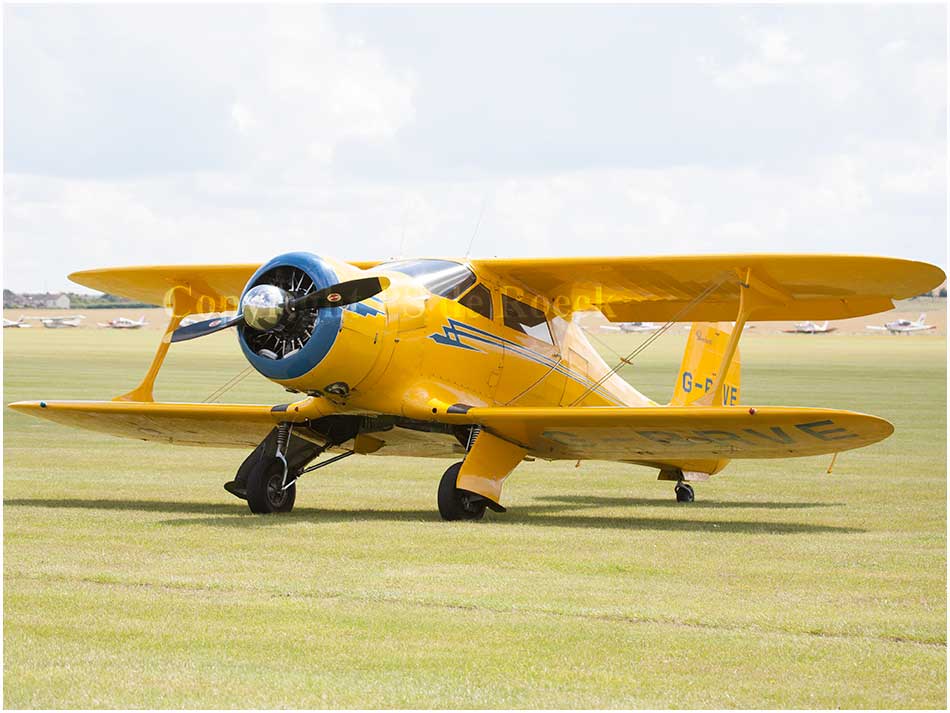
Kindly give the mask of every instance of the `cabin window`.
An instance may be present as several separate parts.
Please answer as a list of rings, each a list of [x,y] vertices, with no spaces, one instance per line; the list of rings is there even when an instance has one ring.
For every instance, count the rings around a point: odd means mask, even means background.
[[[478,284],[459,300],[460,304],[488,319],[491,320],[493,315],[492,306],[492,298],[490,290],[482,284]]]
[[[544,312],[520,301],[503,294],[502,299],[504,322],[506,326],[546,343],[553,345],[553,341]]]
[[[403,273],[414,278],[431,292],[436,295],[451,299],[456,299],[475,283],[477,278],[470,268],[462,264],[446,260],[423,259],[425,260],[407,260],[383,264],[378,267]]]

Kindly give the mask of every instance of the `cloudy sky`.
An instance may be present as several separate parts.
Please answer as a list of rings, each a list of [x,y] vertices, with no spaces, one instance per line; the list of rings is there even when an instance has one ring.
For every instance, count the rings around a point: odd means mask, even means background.
[[[124,264],[262,261],[283,251],[303,249],[350,259],[465,254],[481,215],[471,254],[476,256],[591,255],[804,251],[885,254],[946,263],[947,18],[944,6],[715,6],[503,7],[25,6],[4,8],[4,282],[11,290],[76,289],[64,276],[75,269]]]

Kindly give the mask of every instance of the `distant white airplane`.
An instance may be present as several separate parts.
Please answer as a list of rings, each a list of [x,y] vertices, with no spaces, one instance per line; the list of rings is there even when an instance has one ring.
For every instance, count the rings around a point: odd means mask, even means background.
[[[125,329],[140,329],[148,324],[145,319],[144,315],[137,321],[124,317],[120,317],[113,319],[106,323],[97,323],[100,328]]]
[[[44,327],[53,329],[60,328],[76,328],[81,326],[81,320],[86,319],[82,314],[75,316],[40,317],[35,319],[39,319]]]
[[[657,324],[650,322],[624,322],[615,324],[604,325],[600,326],[603,331],[618,331],[628,333],[641,333],[654,332],[660,329],[662,325]]]
[[[798,333],[813,334],[828,333],[836,331],[837,327],[829,327],[829,322],[826,321],[821,324],[810,321],[795,323],[793,329],[783,330],[784,333]]]
[[[867,325],[867,329],[879,331],[887,331],[893,334],[907,334],[915,332],[936,329],[936,325],[925,325],[926,313],[921,313],[918,320],[914,322],[904,319],[888,322],[883,326]]]
[[[22,316],[16,321],[3,318],[3,328],[30,328],[32,325],[27,322],[27,318]]]

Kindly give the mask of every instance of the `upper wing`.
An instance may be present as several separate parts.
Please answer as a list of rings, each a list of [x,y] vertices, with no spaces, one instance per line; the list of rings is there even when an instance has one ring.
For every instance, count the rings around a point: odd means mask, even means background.
[[[252,264],[136,266],[95,269],[76,272],[69,275],[69,280],[100,291],[159,306],[170,306],[172,290],[183,289],[194,299],[191,305],[182,310],[183,314],[221,312],[237,309],[244,287],[261,264]],[[358,262],[353,264],[357,267],[369,267],[376,263]]]
[[[477,424],[489,432],[523,447],[532,455],[546,459],[641,461],[668,461],[672,459],[751,458],[777,458],[826,454],[865,446],[888,437],[894,428],[887,420],[869,415],[832,409],[734,406],[705,408],[687,407],[606,408],[534,408],[502,407],[472,408],[451,420]]]
[[[169,403],[113,401],[33,401],[10,403],[10,409],[70,426],[103,432],[122,437],[176,444],[221,447],[256,447],[285,414],[271,406],[257,405]]]
[[[69,275],[69,279],[90,288],[149,304],[170,306],[170,293],[176,289],[184,289],[194,298],[195,312],[214,312],[227,311],[236,308],[245,285],[260,265],[256,264],[234,264],[230,265],[178,265],[105,268],[76,272]]]
[[[678,315],[693,299],[710,289],[704,301],[681,316],[681,321],[729,321],[735,318],[738,305],[737,279],[749,268],[761,280],[788,296],[786,303],[755,313],[756,320],[801,319],[839,319],[885,311],[893,306],[892,300],[915,296],[935,287],[946,278],[940,269],[929,264],[890,258],[847,256],[782,255],[727,255],[721,256],[488,259],[471,261],[474,268],[494,274],[504,285],[522,286],[541,294],[565,309],[600,309],[611,321],[666,321]],[[245,285],[259,264],[158,266],[107,268],[72,273],[70,279],[91,288],[152,304],[168,304],[171,289],[184,288],[195,300],[195,311],[211,312],[235,309]],[[371,268],[379,263],[372,261],[353,261],[355,268]]]
[[[944,282],[944,272],[931,264],[891,258],[832,255],[712,255],[672,257],[610,257],[472,260],[473,268],[493,274],[505,286],[522,287],[545,296],[562,310],[599,309],[612,321],[667,321],[676,317],[680,321],[734,321],[738,308],[738,280],[750,269],[757,280],[784,296],[783,303],[755,312],[754,320],[839,319],[885,311],[893,307],[892,300],[916,296]],[[704,300],[681,315],[681,310],[710,288]]]

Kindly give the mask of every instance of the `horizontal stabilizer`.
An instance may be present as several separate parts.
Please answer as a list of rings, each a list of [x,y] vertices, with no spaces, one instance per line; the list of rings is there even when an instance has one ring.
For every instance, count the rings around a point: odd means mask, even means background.
[[[604,407],[554,408],[489,407],[472,409],[451,419],[460,422],[478,424],[491,433],[526,448],[531,455],[547,459],[633,461],[657,461],[710,459],[775,458],[821,455],[866,446],[889,437],[894,427],[882,418],[848,411],[813,408],[731,406],[715,407],[665,407],[623,408]]]

